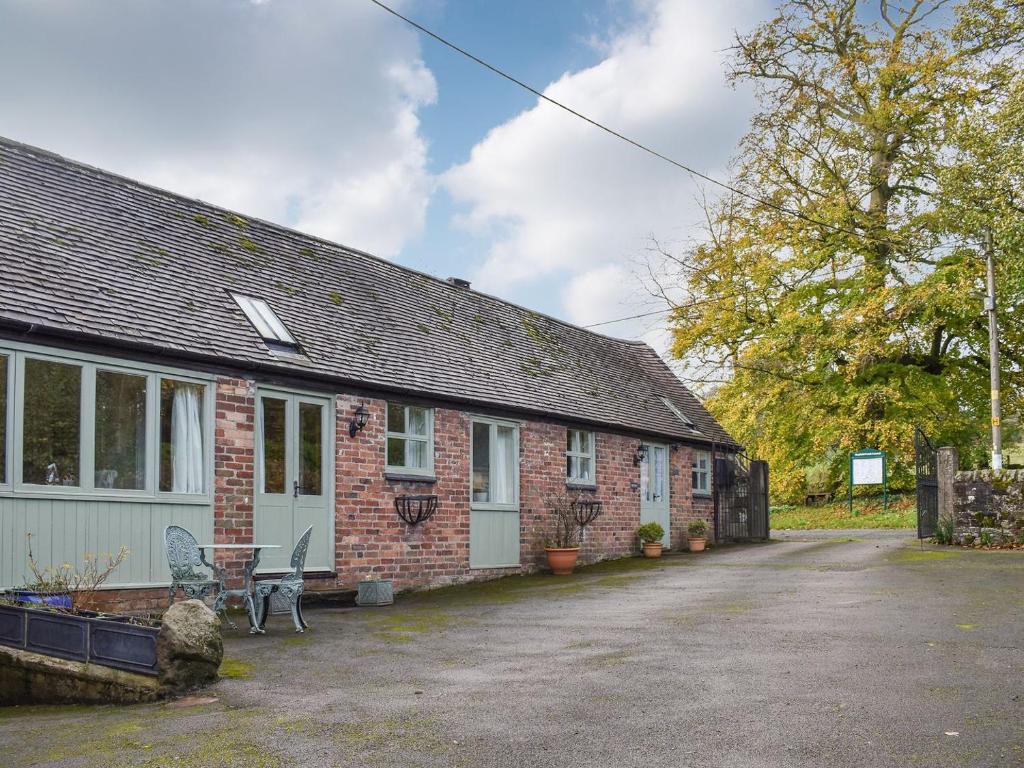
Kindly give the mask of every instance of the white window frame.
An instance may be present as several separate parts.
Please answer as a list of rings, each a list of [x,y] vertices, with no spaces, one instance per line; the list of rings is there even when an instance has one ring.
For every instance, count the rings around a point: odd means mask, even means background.
[[[691,449],[691,479],[695,475],[704,474],[706,488],[699,489],[696,482],[692,482],[692,492],[694,496],[710,497],[712,494],[711,486],[712,476],[712,465],[711,454],[709,451],[697,449]],[[706,460],[706,467],[702,468],[698,467],[700,458]]]
[[[94,500],[154,500],[159,502],[198,504],[208,503],[213,499],[214,426],[215,408],[212,376],[165,367],[142,364],[102,356],[76,353],[55,348],[5,341],[0,343],[0,355],[8,356],[8,470],[5,483],[0,486],[0,495],[30,498],[78,498]],[[77,366],[81,369],[79,453],[79,485],[74,487],[29,483],[23,482],[24,409],[25,399],[24,384],[25,362],[28,358]],[[145,435],[146,467],[144,489],[110,489],[95,487],[95,412],[96,372],[101,370],[146,377],[146,430]],[[197,495],[159,491],[159,453],[160,449],[159,398],[161,379],[171,379],[203,386],[204,492]]]
[[[385,471],[393,474],[414,475],[428,477],[434,477],[434,409],[426,407],[397,402],[387,402],[385,408],[385,437],[384,442],[385,464]],[[418,442],[425,442],[427,447],[427,466],[422,468],[393,465],[388,463],[388,443],[390,439],[412,440]],[[426,412],[427,432],[426,436],[391,430],[388,421],[391,407],[402,407],[405,413],[405,423],[408,424],[408,408],[418,408]]]
[[[569,475],[569,462],[567,462],[566,473],[566,485],[581,487],[596,487],[596,432],[590,430],[567,428],[567,445],[570,435],[574,432],[589,434],[589,451],[575,451],[566,449],[566,458],[585,458],[590,460],[591,475],[589,479]]]
[[[469,430],[470,443],[469,466],[469,497],[471,510],[520,511],[520,423],[473,415],[470,419]],[[499,426],[513,429],[513,501],[509,503],[483,502],[473,500],[473,483],[474,425],[479,423],[489,425],[490,429],[489,446],[495,446],[497,439],[497,430]],[[489,477],[493,477],[494,471],[494,454],[490,451],[489,458]]]

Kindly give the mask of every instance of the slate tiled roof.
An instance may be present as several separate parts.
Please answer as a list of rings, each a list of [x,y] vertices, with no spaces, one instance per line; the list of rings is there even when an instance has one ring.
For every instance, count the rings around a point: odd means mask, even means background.
[[[241,367],[279,368],[293,374],[330,378],[366,387],[552,416],[667,437],[735,444],[648,345],[603,336],[363,253],[128,180],[16,142],[0,139],[0,320],[28,321],[55,333],[83,334],[106,344],[131,343],[185,356],[203,355]],[[283,355],[268,349],[227,292],[232,290],[266,299],[300,343],[303,355]],[[664,395],[692,421],[697,431],[685,425],[661,400]]]

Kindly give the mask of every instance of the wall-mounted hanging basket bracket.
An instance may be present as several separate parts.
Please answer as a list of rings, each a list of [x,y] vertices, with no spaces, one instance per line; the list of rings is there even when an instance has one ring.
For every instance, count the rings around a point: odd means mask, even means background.
[[[429,519],[436,512],[438,505],[438,497],[434,495],[399,495],[394,500],[396,511],[400,518],[410,526],[414,526]]]
[[[578,525],[585,527],[594,521],[602,513],[602,502],[598,500],[579,499],[573,503],[573,508],[575,519]]]

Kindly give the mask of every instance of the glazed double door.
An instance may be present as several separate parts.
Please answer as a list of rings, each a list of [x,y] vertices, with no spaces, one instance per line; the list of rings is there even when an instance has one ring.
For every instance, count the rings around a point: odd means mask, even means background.
[[[263,550],[258,572],[279,572],[289,570],[292,547],[308,525],[313,527],[305,568],[309,571],[333,569],[333,523],[331,511],[333,472],[333,453],[332,404],[330,399],[276,390],[261,390],[258,395],[256,421],[256,464],[254,518],[254,542],[261,544],[278,544],[282,548]]]

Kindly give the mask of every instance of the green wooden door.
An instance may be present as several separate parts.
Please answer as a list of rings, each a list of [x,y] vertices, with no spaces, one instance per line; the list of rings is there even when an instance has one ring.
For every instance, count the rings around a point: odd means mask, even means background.
[[[519,501],[519,431],[518,424],[479,417],[472,419],[470,496],[471,500],[470,525],[470,568],[496,568],[520,566],[520,549],[521,527]]]
[[[646,443],[647,454],[640,466],[641,475],[640,479],[641,523],[656,522],[662,526],[665,532],[662,542],[666,548],[670,547],[671,538],[670,531],[670,506],[668,464],[668,447],[663,445]]]
[[[257,418],[256,462],[257,468],[254,516],[254,541],[261,544],[280,544],[281,549],[263,551],[259,571],[276,572],[289,570],[292,547],[306,527],[314,526],[305,566],[306,570],[331,570],[333,566],[333,521],[331,513],[331,483],[333,479],[331,414],[330,399],[272,390],[259,392]]]

